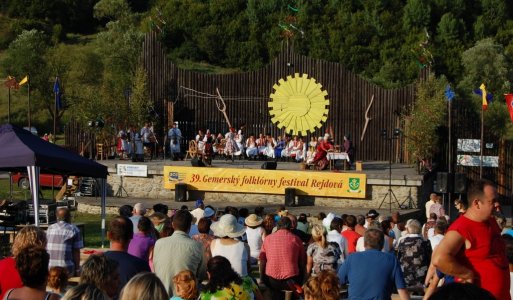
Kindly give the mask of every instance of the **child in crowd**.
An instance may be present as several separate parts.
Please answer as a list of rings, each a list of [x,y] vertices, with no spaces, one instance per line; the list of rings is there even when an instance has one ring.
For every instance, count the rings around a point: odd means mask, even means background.
[[[198,298],[198,290],[196,286],[196,280],[194,275],[191,271],[187,270],[183,270],[173,277],[173,283],[175,288],[176,294],[169,300],[193,300]]]
[[[47,291],[52,292],[58,294],[62,296],[66,293],[66,289],[68,282],[68,274],[66,268],[62,267],[55,266],[50,268],[49,273],[47,284]]]

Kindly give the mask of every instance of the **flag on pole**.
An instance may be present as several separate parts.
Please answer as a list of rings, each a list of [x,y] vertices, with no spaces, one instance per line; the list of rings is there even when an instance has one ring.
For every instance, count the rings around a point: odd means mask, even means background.
[[[4,84],[7,88],[12,89],[17,89],[19,87],[17,82],[16,81],[15,77],[11,76],[8,76],[6,80],[5,82],[4,80]]]
[[[53,90],[55,94],[55,106],[57,110],[60,110],[62,108],[61,91],[60,86],[60,82],[59,77],[56,77]]]
[[[493,94],[489,93],[486,91],[486,87],[484,83],[483,82],[479,88],[479,89],[474,90],[474,93],[481,96],[482,100],[482,109],[485,110],[487,109],[488,105],[488,103],[491,103],[493,98]]]
[[[24,84],[28,83],[29,77],[27,74],[18,84],[20,86],[24,85]]]
[[[505,98],[508,109],[510,116],[510,117],[513,123],[513,94],[504,94]]]

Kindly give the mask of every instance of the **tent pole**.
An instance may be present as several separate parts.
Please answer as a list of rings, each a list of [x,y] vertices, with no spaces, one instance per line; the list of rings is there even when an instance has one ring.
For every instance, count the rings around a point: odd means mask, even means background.
[[[101,178],[101,242],[102,248],[105,248],[105,244],[106,222],[106,178]]]
[[[38,228],[40,224],[39,221],[39,178],[40,168],[35,166],[27,166],[27,169],[29,177],[30,188],[32,195],[33,204],[34,218],[34,225]]]

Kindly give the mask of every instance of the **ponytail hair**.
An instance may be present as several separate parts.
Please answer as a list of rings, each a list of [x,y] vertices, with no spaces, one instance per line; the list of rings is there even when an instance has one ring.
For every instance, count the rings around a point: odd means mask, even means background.
[[[320,244],[322,248],[326,248],[327,246],[327,242],[326,237],[327,233],[325,227],[319,224],[314,224],[316,225],[313,225],[311,233],[312,233],[312,237],[314,241]]]

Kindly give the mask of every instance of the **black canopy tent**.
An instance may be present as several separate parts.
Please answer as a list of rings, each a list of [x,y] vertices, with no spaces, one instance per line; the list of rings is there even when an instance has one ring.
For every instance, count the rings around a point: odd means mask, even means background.
[[[105,235],[106,179],[108,174],[107,167],[56,145],[45,141],[25,130],[10,124],[5,124],[0,127],[0,170],[5,171],[19,171],[26,168],[29,178],[35,216],[35,225],[39,227],[39,174],[41,169],[46,173],[93,177],[101,179],[101,207],[102,229],[102,246]]]

